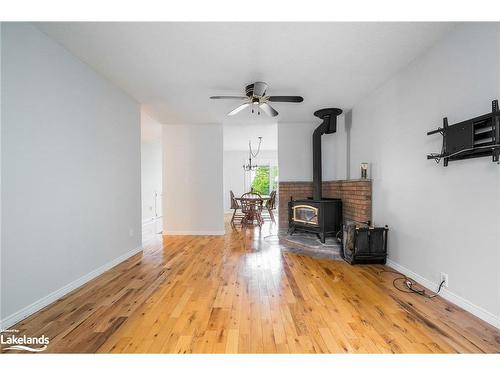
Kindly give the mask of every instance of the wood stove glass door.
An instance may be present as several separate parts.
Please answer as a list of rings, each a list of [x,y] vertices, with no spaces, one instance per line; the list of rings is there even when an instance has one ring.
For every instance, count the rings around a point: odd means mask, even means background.
[[[306,205],[297,205],[293,207],[293,221],[295,222],[307,224],[312,225],[318,225],[318,208],[312,206]]]

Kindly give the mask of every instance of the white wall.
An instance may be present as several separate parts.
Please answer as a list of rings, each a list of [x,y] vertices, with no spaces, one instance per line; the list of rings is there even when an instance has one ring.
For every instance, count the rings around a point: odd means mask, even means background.
[[[278,123],[278,154],[280,170],[280,181],[312,181],[312,134],[316,127],[320,125],[322,121],[311,114],[311,122],[307,123]],[[322,136],[322,176],[324,181],[329,180],[342,179],[346,179],[346,147],[345,136],[344,113],[337,118],[337,132],[333,134],[326,134]],[[332,107],[336,104],[332,102]]]
[[[2,121],[3,117],[2,112],[2,59],[2,22],[0,22],[0,330],[4,329],[2,323],[3,311],[3,300],[2,293],[3,289],[1,285],[3,280],[2,271],[2,256],[3,258],[2,249],[2,220],[2,214],[1,216],[2,208],[2,183],[1,179],[2,173],[1,174],[2,158],[2,146]]]
[[[164,234],[224,234],[223,211],[223,143],[222,124],[205,124],[185,125],[163,125],[163,141],[164,159],[163,180]]]
[[[139,105],[30,24],[4,23],[2,27],[2,183],[2,316],[10,324],[39,308],[81,283],[84,279],[103,271],[107,265],[132,253],[141,244],[140,151]]]
[[[162,191],[162,147],[161,140],[157,141],[145,142],[141,142],[141,163],[142,181],[141,185],[142,197],[142,219],[143,221],[151,219],[161,215],[162,208],[157,206],[155,212],[155,193],[160,195]]]
[[[162,190],[162,144],[161,131],[162,125],[157,122],[147,114],[141,111],[141,133],[144,134],[141,138],[141,183],[142,205],[142,218],[143,222],[162,215],[162,207],[154,207],[158,204],[155,201],[155,193],[161,194]],[[158,132],[149,130],[147,129],[158,128]],[[148,134],[155,133],[155,136],[148,136]]]
[[[141,185],[142,207],[142,239],[144,243],[163,231],[162,184],[163,163],[162,142],[162,125],[143,110],[141,112]]]
[[[360,161],[372,162],[373,190],[373,211],[375,223],[390,225],[388,248],[391,260],[432,282],[439,283],[440,271],[449,274],[449,289],[447,295],[467,305],[467,301],[474,305],[469,307],[482,317],[496,324],[500,324],[500,167],[488,158],[479,158],[450,163],[447,168],[425,159],[427,153],[440,151],[442,138],[438,135],[427,136],[426,132],[442,125],[442,117],[447,116],[451,124],[492,111],[491,100],[500,98],[500,28],[498,24],[467,24],[454,30],[434,47],[353,108],[351,143],[351,175],[357,175]]]
[[[239,151],[244,150],[248,150],[248,142],[251,141],[254,148],[258,146],[258,136],[262,137],[261,150],[277,150],[277,121],[273,118],[269,117],[259,120],[262,122],[255,122],[258,120],[255,117],[248,114],[248,117],[241,115],[241,118],[235,119],[234,117],[228,116],[223,123],[223,128],[224,150]],[[262,118],[263,115],[258,118]]]
[[[224,150],[224,165],[223,169],[224,175],[224,212],[230,212],[230,191],[232,190],[237,198],[249,190],[249,181],[245,180],[245,172],[243,169],[243,165],[248,163],[248,158],[249,152],[248,149],[239,151],[233,150]],[[278,165],[278,154],[276,150],[261,150],[257,158],[252,159],[252,163],[261,164]]]

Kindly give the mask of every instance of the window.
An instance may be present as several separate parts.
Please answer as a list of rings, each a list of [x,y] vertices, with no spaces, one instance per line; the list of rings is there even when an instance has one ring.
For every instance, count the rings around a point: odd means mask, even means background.
[[[266,166],[259,166],[252,175],[252,181],[251,186],[252,190],[261,194],[262,195],[269,195],[272,190],[276,190],[278,185],[278,166],[273,166],[268,165]]]

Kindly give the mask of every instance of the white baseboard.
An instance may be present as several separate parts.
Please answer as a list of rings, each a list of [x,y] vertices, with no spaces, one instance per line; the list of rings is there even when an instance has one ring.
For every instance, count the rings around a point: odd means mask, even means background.
[[[500,317],[474,304],[462,297],[457,295],[445,288],[441,290],[439,295],[449,301],[460,307],[495,327],[500,329]],[[433,291],[437,290],[439,284],[431,281],[401,265],[387,258],[387,266],[388,266],[405,275],[413,279],[426,288]]]
[[[164,230],[163,233],[165,235],[183,235],[202,236],[206,236],[215,235],[220,236],[225,235],[225,231],[224,230],[220,231],[178,231]]]
[[[79,278],[59,289],[40,299],[0,321],[0,331],[11,327],[18,322],[47,306],[69,293],[95,278],[131,257],[142,251],[142,247],[138,247],[120,256],[89,273]]]

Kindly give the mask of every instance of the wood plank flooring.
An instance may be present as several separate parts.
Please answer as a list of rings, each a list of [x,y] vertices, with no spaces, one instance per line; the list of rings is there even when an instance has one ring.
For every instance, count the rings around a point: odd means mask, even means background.
[[[375,265],[355,266],[339,261],[321,260],[283,251],[277,240],[275,226],[267,223],[263,229],[234,230],[227,224],[225,236],[165,236],[149,243],[143,251],[77,290],[13,327],[26,335],[47,335],[51,340],[47,352],[60,353],[348,353],[465,353],[500,352],[500,331],[438,297],[431,300],[395,290],[391,282],[396,275],[379,272],[389,267]]]

